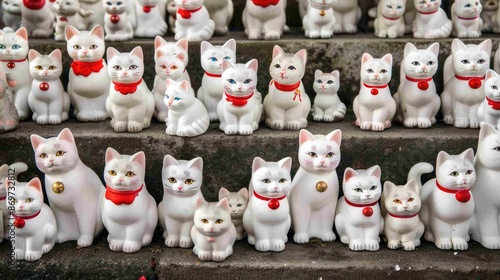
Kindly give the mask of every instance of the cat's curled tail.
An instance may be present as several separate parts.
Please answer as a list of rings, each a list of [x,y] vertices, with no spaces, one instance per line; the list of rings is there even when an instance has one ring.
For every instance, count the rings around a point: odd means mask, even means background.
[[[430,164],[426,162],[422,162],[414,165],[410,170],[408,174],[407,181],[414,179],[417,183],[420,189],[422,188],[421,175],[423,174],[430,173],[434,171],[434,167]]]
[[[203,117],[199,118],[193,122],[192,122],[190,126],[186,126],[186,128],[181,131],[179,136],[188,136],[199,135],[205,133],[208,129],[210,123],[210,119],[207,117]]]

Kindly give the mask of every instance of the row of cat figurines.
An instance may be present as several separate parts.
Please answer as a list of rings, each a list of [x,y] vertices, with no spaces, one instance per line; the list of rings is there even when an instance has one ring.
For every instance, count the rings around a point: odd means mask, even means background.
[[[222,261],[231,254],[234,242],[244,238],[259,251],[281,251],[285,249],[288,233],[293,224],[295,243],[307,243],[313,237],[329,243],[336,239],[335,228],[341,242],[349,245],[350,250],[378,251],[381,233],[388,241],[388,247],[392,249],[402,248],[409,251],[420,245],[421,235],[440,249],[467,250],[470,238],[491,249],[500,249],[499,206],[498,192],[494,190],[500,171],[499,151],[500,131],[487,124],[480,129],[476,156],[471,148],[458,155],[450,155],[443,151],[438,153],[436,163],[436,177],[422,185],[420,176],[435,169],[428,163],[418,163],[411,168],[405,185],[397,185],[385,181],[382,193],[381,172],[380,166],[373,166],[365,170],[345,169],[342,188],[343,196],[339,198],[339,183],[336,169],[341,159],[341,130],[335,130],[326,135],[314,135],[306,130],[300,130],[298,156],[300,166],[292,180],[291,173],[292,159],[288,157],[276,162],[268,162],[257,156],[253,161],[249,189],[244,188],[235,194],[220,188],[219,202],[206,203],[201,190],[203,178],[203,159],[198,157],[191,160],[177,160],[169,155],[164,156],[162,172],[163,197],[158,206],[145,185],[146,168],[144,151],[123,156],[111,147],[105,152],[104,187],[98,175],[80,160],[74,137],[67,127],[57,137],[47,138],[31,135],[37,168],[44,173],[44,185],[50,207],[43,203],[42,183],[36,178],[25,184],[15,181],[19,173],[28,169],[24,164],[3,165],[0,169],[5,185],[0,194],[7,198],[2,206],[4,230],[14,230],[16,259],[36,260],[58,243],[75,240],[80,247],[91,246],[95,237],[107,228],[109,247],[112,251],[135,252],[151,242],[157,223],[162,227],[166,246],[188,248],[194,246],[193,252],[202,260]]]

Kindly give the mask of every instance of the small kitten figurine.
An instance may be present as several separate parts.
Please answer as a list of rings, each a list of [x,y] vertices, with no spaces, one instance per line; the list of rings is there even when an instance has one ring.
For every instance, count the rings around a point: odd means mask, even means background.
[[[205,73],[202,80],[201,86],[198,90],[197,94],[197,98],[201,100],[207,109],[211,121],[214,122],[218,120],[217,107],[224,94],[224,90],[221,81],[223,61],[229,61],[236,64],[236,41],[233,39],[229,39],[223,46],[214,46],[205,40],[201,44],[201,65]]]
[[[51,9],[52,4],[50,1],[40,0],[23,0],[21,7],[21,24],[27,31],[28,36],[32,38],[48,38],[52,36],[54,28],[55,20],[54,15]]]
[[[333,5],[334,15],[336,22],[333,28],[334,33],[357,33],[357,26],[362,14],[361,10],[358,4],[358,0],[337,0],[338,2]]]
[[[116,42],[120,41],[124,41],[132,39],[134,35],[134,29],[131,18],[135,18],[134,14],[129,14],[127,10],[127,2],[124,3],[123,0],[106,0],[102,2],[105,11],[104,20],[104,29],[106,34],[105,39],[107,41],[112,41]]]
[[[211,19],[215,22],[214,36],[224,36],[228,35],[228,27],[233,17],[234,9],[233,0],[205,0],[204,5],[208,11]]]
[[[442,0],[413,0],[417,13],[415,19],[413,30],[413,38],[424,38],[428,39],[441,38],[445,38],[449,37],[452,30],[452,22],[447,16],[445,11],[440,7]]]
[[[0,209],[2,213],[0,219],[3,219],[3,228],[0,228],[1,233],[3,229],[3,235],[0,235],[0,242],[2,242],[3,238],[9,238],[9,212],[7,203],[8,203],[7,196],[9,187],[12,187],[12,184],[16,184],[18,175],[23,172],[27,171],[28,167],[25,163],[21,162],[17,162],[10,165],[4,164],[0,166]]]
[[[8,87],[14,87],[17,82],[15,78],[12,74],[0,72],[0,133],[12,130],[17,128],[19,121],[19,115],[17,110],[13,103],[8,95]]]
[[[474,213],[474,207],[475,203],[470,191],[476,180],[476,175],[474,165],[474,152],[471,148],[458,155],[450,155],[443,151],[438,153],[436,165],[436,178],[430,180],[421,186],[420,176],[425,173],[433,172],[432,165],[424,162],[414,165],[411,169],[408,175],[408,180],[415,179],[419,185],[422,205],[419,215],[425,227],[424,237],[427,241],[434,242],[439,249],[446,250],[466,250],[468,246],[470,222]]]
[[[0,72],[13,75],[16,80],[16,85],[12,87],[9,87],[10,93],[10,99],[15,106],[19,114],[20,120],[25,120],[32,115],[28,103],[28,97],[31,90],[32,80],[30,73],[29,63],[26,57],[27,57],[29,49],[28,40],[28,34],[26,28],[22,27],[15,32],[6,32],[0,31]]]
[[[452,54],[446,59],[443,74],[443,80],[445,84],[444,90],[440,96],[442,105],[441,108],[445,123],[462,128],[479,128],[479,122],[477,114],[478,108],[485,98],[483,82],[486,71],[490,66],[490,58],[492,46],[490,38],[477,45],[470,44],[466,45],[458,39],[454,39],[452,43]]]
[[[368,250],[369,251],[376,251],[379,249],[380,235],[384,228],[384,222],[378,202],[382,191],[380,180],[381,174],[380,166],[376,165],[366,170],[355,170],[349,167],[344,171],[343,188],[344,195],[338,201],[335,219],[335,227],[340,237],[341,242],[345,244],[349,244],[349,248],[354,251]]]
[[[270,40],[278,40],[282,36],[286,21],[286,16],[285,11],[286,5],[286,1],[282,0],[246,0],[245,8],[243,9],[242,20],[246,34],[250,40],[257,40],[261,39]]]
[[[204,200],[201,190],[203,175],[203,160],[199,157],[193,159],[189,161],[183,160],[177,160],[170,155],[166,155],[163,160],[162,179],[164,190],[163,200],[158,204],[158,212],[159,222],[163,230],[163,236],[167,247],[177,247],[188,248],[193,245],[190,233],[192,227],[194,223],[194,217],[197,200],[200,198]]]
[[[303,128],[300,132],[299,141],[300,145],[298,156],[300,167],[293,179],[289,199],[294,230],[294,241],[297,243],[308,243],[310,238],[315,237],[327,242],[334,241],[336,237],[333,231],[335,212],[339,190],[339,184],[336,169],[341,159],[340,146],[342,134],[340,130],[335,130],[326,135],[314,135]]]
[[[86,25],[83,29],[86,30],[90,30],[96,26],[97,25],[104,26],[104,19],[105,11],[103,5],[102,0],[80,0],[80,5],[82,9],[87,10],[93,11],[93,14],[88,16],[84,18],[84,21]]]
[[[84,18],[91,15],[95,12],[91,10],[85,10],[81,8],[78,0],[56,0],[53,5],[52,8],[55,14],[56,18],[55,30],[54,37],[56,41],[65,41],[65,30],[66,26],[70,25],[79,29],[86,29]]]
[[[393,38],[402,37],[405,32],[405,24],[403,15],[405,11],[406,1],[408,0],[383,0],[379,2],[377,12],[377,17],[374,22],[375,36],[382,38],[388,37],[389,38]]]
[[[109,117],[105,107],[106,100],[109,95],[111,81],[107,71],[107,65],[103,58],[105,52],[104,31],[101,25],[94,26],[90,31],[80,31],[69,24],[65,29],[65,36],[67,43],[67,52],[73,60],[70,66],[68,85],[68,93],[70,96],[74,107],[77,120],[82,121],[102,121]]]
[[[3,0],[1,4],[1,7],[3,11],[2,20],[3,23],[5,27],[9,27],[15,30],[19,29],[21,25],[22,16],[21,15],[21,9],[22,1],[20,0]]]
[[[215,22],[211,19],[210,19],[208,11],[203,4],[204,0],[174,0],[178,8],[177,10],[175,40],[177,41],[185,37],[189,42],[196,41],[200,41],[209,40],[213,35],[215,27]]]
[[[222,72],[222,85],[224,89],[224,95],[217,108],[218,118],[220,121],[219,129],[230,135],[234,134],[249,135],[258,128],[261,117],[263,107],[261,94],[256,90],[257,80],[257,75],[258,63],[255,58],[244,64],[235,64],[234,66],[228,61],[223,61]]]
[[[436,86],[434,82],[433,77],[438,68],[439,43],[432,43],[427,49],[418,49],[411,43],[407,43],[404,50],[404,58],[401,64],[400,77],[400,84],[398,90],[393,97],[397,106],[396,115],[395,119],[404,124],[405,127],[410,127],[428,128],[436,123],[436,115],[441,105],[441,101],[436,91]]]
[[[340,74],[338,70],[335,70],[330,73],[325,72],[325,73],[318,69],[315,72],[313,88],[316,94],[312,108],[312,112],[313,120],[316,121],[332,122],[341,120],[345,117],[346,109],[345,103],[341,102],[337,94],[340,87]]]
[[[483,24],[482,31],[491,33],[492,32],[498,32],[498,28],[496,20],[496,15],[498,10],[499,4],[498,0],[479,0],[482,4],[483,9],[481,13],[480,14],[481,20],[482,18]]]
[[[28,99],[29,105],[33,113],[33,120],[40,124],[58,124],[68,119],[70,104],[70,100],[69,96],[64,90],[62,83],[59,78],[63,70],[61,49],[56,49],[48,55],[42,55],[32,48],[29,52],[30,73],[33,78],[31,90]]]
[[[361,76],[361,88],[358,96],[354,98],[353,109],[356,116],[356,125],[363,130],[382,131],[387,128],[391,128],[391,121],[395,114],[396,110],[396,103],[392,97],[388,86],[392,73],[392,54],[387,54],[380,58],[373,58],[369,53],[364,53],[362,57]]]
[[[231,217],[229,203],[227,199],[223,199],[217,203],[207,203],[201,197],[196,200],[196,209],[194,215],[194,224],[191,230],[191,238],[194,244],[193,252],[197,255],[200,260],[205,261],[214,261],[218,262],[223,261],[233,253],[233,245],[236,240],[237,233],[234,225],[231,221]]]
[[[309,4],[305,15],[302,20],[303,27],[305,32],[305,36],[313,39],[316,38],[323,38],[325,39],[333,37],[333,27],[336,21],[334,16],[333,7],[337,0],[309,0]]]
[[[158,214],[155,200],[149,193],[146,188],[144,181],[146,170],[145,164],[146,160],[144,152],[138,152],[131,156],[127,155],[122,155],[109,146],[106,151],[105,159],[104,178],[106,185],[106,191],[102,198],[101,213],[104,226],[109,234],[107,238],[109,243],[109,248],[113,251],[122,251],[128,253],[138,252],[142,247],[151,243],[158,219]]]
[[[468,0],[457,0],[452,3],[451,9],[451,15],[453,26],[452,35],[459,38],[477,38],[481,36],[481,31],[483,27],[483,21],[480,15],[482,11],[482,6],[479,0],[474,1]]]
[[[500,226],[499,222],[500,212],[500,195],[497,189],[498,178],[500,178],[500,130],[497,130],[492,126],[488,124],[483,124],[480,130],[476,156],[474,166],[477,175],[477,179],[471,191],[474,198],[475,207],[470,229],[471,238],[487,248],[492,249],[500,249]]]
[[[135,6],[136,26],[134,32],[134,37],[145,37],[152,38],[156,36],[163,36],[167,31],[167,25],[164,19],[160,10],[159,0],[134,0]]]
[[[264,99],[263,105],[266,117],[266,125],[272,129],[277,130],[297,130],[308,127],[307,117],[311,109],[310,99],[305,91],[301,80],[304,75],[307,56],[307,51],[303,49],[294,54],[284,52],[282,48],[275,44],[273,51],[273,58],[269,68],[272,79],[269,86],[269,92]]]
[[[185,58],[184,62],[184,66],[187,67],[189,58],[188,51],[188,43],[187,39],[183,38],[175,42],[168,42],[160,36],[156,36],[154,41],[155,51],[156,52],[161,49],[162,49],[167,56],[175,56],[180,52],[184,53]],[[187,81],[191,84],[191,81],[187,70],[185,69],[180,78]]]
[[[478,118],[480,122],[480,126],[486,123],[492,125],[495,129],[500,129],[500,80],[499,76],[494,70],[488,69],[486,73],[484,90],[485,94],[485,98],[478,108]]]
[[[240,240],[244,239],[247,235],[244,228],[242,219],[245,211],[248,205],[249,193],[247,188],[242,188],[237,192],[229,192],[225,187],[221,187],[219,191],[219,202],[223,199],[227,199],[229,203],[229,209],[231,217],[231,220],[236,229],[237,235],[236,240]]]
[[[191,137],[203,134],[207,131],[210,123],[208,112],[201,102],[195,96],[194,91],[187,81],[176,82],[170,79],[167,79],[166,84],[167,89],[165,93],[164,102],[168,109],[168,115],[166,125],[166,133],[170,135],[174,135],[187,137]]]
[[[106,107],[111,119],[111,125],[116,132],[139,132],[150,126],[155,104],[153,96],[142,78],[144,71],[143,52],[141,47],[136,47],[129,53],[121,53],[112,47],[107,48],[108,73],[112,81],[110,88],[109,95],[106,101]]]
[[[421,207],[421,202],[418,183],[414,180],[410,180],[406,185],[396,185],[388,181],[384,183],[382,198],[383,212],[386,212],[384,219],[385,223],[384,228],[384,235],[387,239],[387,245],[389,249],[395,249],[402,248],[406,251],[414,251],[416,247],[420,245],[420,239],[424,231],[424,226],[419,217],[418,213]]]
[[[100,210],[100,200],[104,188],[97,174],[80,160],[74,138],[69,128],[64,128],[57,137],[46,139],[34,134],[30,136],[35,156],[36,164],[39,170],[45,173],[45,182],[47,197],[56,219],[58,228],[57,243],[61,243],[72,240],[77,240],[78,247],[87,247],[91,245],[94,238],[100,234],[103,228]]]
[[[41,181],[36,177],[27,183],[16,183],[14,191],[9,190],[9,202],[13,197],[14,205],[14,210],[10,218],[14,229],[14,233],[11,242],[14,252],[16,260],[20,260],[35,261],[41,258],[43,254],[48,253],[54,246],[56,241],[57,229],[56,220],[50,207],[44,203],[42,187]],[[7,187],[9,180],[5,180]]]
[[[288,157],[276,162],[267,162],[259,157],[255,157],[252,166],[252,176],[249,188],[250,196],[248,207],[243,216],[243,224],[248,236],[248,243],[255,246],[255,250],[264,252],[269,251],[283,251],[288,240],[287,234],[291,225],[290,211],[287,196],[291,187],[291,179],[290,172],[292,163],[292,159]]]

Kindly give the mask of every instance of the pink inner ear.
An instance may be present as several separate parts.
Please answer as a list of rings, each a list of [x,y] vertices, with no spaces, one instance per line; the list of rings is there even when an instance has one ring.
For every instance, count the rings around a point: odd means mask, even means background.
[[[199,197],[196,202],[196,209],[201,208],[199,207],[203,206],[204,202],[203,198]]]
[[[33,187],[40,191],[41,193],[42,191],[42,187],[40,179],[37,177],[33,178],[33,179],[29,181],[28,185]]]
[[[163,164],[163,168],[165,168],[169,166],[175,165],[176,166],[178,165],[178,161],[176,159],[169,155],[167,155],[164,157]]]
[[[299,141],[300,145],[308,141],[314,141],[315,139],[314,135],[305,129],[301,129],[303,130],[300,130]]]
[[[45,143],[46,139],[34,134],[32,136],[31,134],[31,139],[32,145],[35,151],[37,149],[40,144]]]
[[[179,40],[176,44],[176,45],[181,47],[185,50],[186,50],[187,53],[188,49],[188,40],[185,38],[183,38]]]
[[[141,166],[145,166],[146,164],[146,158],[144,152],[139,152],[133,155],[132,155],[131,159],[136,162],[138,162]]]
[[[107,163],[112,160],[120,157],[120,155],[117,151],[110,147],[106,150],[105,158],[105,162]]]
[[[24,27],[22,27],[18,29],[15,34],[18,36],[22,37],[24,40],[28,40],[28,36],[27,29]]]
[[[229,201],[225,198],[221,199],[217,204],[217,206],[227,210],[229,210]]]
[[[102,26],[101,25],[97,25],[93,27],[90,33],[91,34],[97,36],[100,38],[104,38],[104,30]]]
[[[275,45],[273,49],[273,59],[275,58],[279,55],[283,54],[284,52],[282,48],[280,46],[276,45]]]
[[[155,49],[157,49],[162,46],[166,44],[167,42],[160,36],[156,36],[154,40],[154,45]]]
[[[142,60],[143,58],[143,52],[141,47],[136,47],[132,50],[131,54],[132,52],[132,55],[134,55],[138,57]]]
[[[67,40],[69,40],[73,37],[78,34],[77,30],[72,26],[71,25],[67,25],[65,29],[65,35]]]
[[[345,170],[344,177],[344,182],[347,182],[354,177],[357,177],[357,173],[352,168],[348,168]]]

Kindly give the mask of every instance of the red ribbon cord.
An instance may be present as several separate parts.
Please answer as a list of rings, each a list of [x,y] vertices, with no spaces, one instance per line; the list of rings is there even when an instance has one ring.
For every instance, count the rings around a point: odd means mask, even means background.
[[[96,73],[100,71],[104,66],[103,63],[103,59],[100,59],[100,60],[92,62],[87,62],[75,60],[72,62],[70,66],[73,71],[75,75],[88,77],[91,73]]]
[[[456,200],[460,202],[465,203],[469,201],[471,197],[470,192],[470,190],[468,189],[455,190],[446,188],[440,185],[436,179],[436,186],[442,191],[448,193],[455,194],[455,196]]]
[[[121,191],[114,189],[113,189],[107,185],[106,186],[105,199],[110,200],[116,205],[126,204],[127,205],[132,204],[139,193],[143,188],[143,184],[139,189],[130,191]]]
[[[181,8],[178,8],[177,12],[182,18],[187,19],[191,18],[191,14],[196,12],[200,10],[204,6],[202,6],[198,8],[193,10],[189,10]]]
[[[259,194],[254,191],[254,196],[260,200],[269,201],[268,206],[270,209],[275,210],[279,208],[280,206],[280,202],[278,201],[285,199],[286,197],[286,195],[285,195],[281,197],[273,198],[265,197]]]
[[[137,87],[142,81],[142,77],[140,80],[134,83],[121,83],[113,81],[114,87],[114,89],[124,95],[136,93]]]

